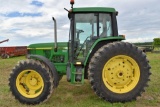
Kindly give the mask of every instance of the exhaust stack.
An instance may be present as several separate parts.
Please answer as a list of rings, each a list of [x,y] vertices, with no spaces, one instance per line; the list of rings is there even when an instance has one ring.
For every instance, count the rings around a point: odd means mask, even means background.
[[[54,38],[55,42],[54,45],[54,51],[57,52],[57,47],[58,49],[57,42],[57,27],[56,20],[53,16],[52,18],[54,22]]]

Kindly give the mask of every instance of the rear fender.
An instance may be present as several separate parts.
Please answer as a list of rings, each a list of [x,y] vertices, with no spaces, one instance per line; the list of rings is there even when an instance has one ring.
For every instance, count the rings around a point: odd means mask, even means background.
[[[90,49],[89,53],[88,53],[86,58],[84,62],[85,67],[87,63],[90,58],[89,58],[92,52],[98,43],[103,42],[101,41],[106,41],[106,43],[109,41],[113,41],[111,42],[118,41],[125,40],[125,38],[121,36],[112,36],[114,37],[102,38],[101,38],[95,41]]]

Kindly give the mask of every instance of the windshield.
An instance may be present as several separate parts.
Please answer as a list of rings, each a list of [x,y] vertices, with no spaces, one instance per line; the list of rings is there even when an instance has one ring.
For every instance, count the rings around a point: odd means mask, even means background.
[[[83,43],[86,39],[88,37],[93,36],[97,36],[97,16],[93,13],[89,13],[91,14],[75,14],[75,31],[74,29],[75,33],[74,31],[75,39],[76,39],[80,41],[80,43]]]

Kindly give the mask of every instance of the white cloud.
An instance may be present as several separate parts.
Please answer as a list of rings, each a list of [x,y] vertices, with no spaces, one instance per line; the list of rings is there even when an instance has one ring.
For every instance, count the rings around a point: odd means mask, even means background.
[[[148,42],[152,42],[150,41],[154,39],[152,38],[139,38],[141,37],[138,38],[128,39],[124,41],[134,43],[140,42],[138,43],[143,42],[145,42],[143,41]]]
[[[2,13],[9,14],[7,13],[16,11],[21,12],[28,12],[32,13],[36,12],[39,8],[33,5],[31,5],[29,4],[33,1],[31,0],[0,0],[0,13]]]
[[[71,28],[70,27],[70,24],[66,24],[62,26],[62,28],[67,29]]]

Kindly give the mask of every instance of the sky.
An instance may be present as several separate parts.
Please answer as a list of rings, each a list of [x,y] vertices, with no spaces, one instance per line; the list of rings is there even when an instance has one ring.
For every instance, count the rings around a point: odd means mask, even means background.
[[[69,31],[69,25],[68,13],[63,9],[65,8],[69,9],[71,8],[70,4],[70,0],[0,0],[0,41],[7,39],[10,41],[0,44],[0,46],[26,46],[30,44],[37,43],[54,42],[54,24],[51,17],[55,17],[57,21],[57,29],[58,41],[68,41]],[[154,38],[160,38],[160,11],[159,0],[84,0],[75,0],[74,7],[114,7],[119,13],[117,17],[118,24],[119,34],[122,34],[126,36],[126,42],[152,42]]]

